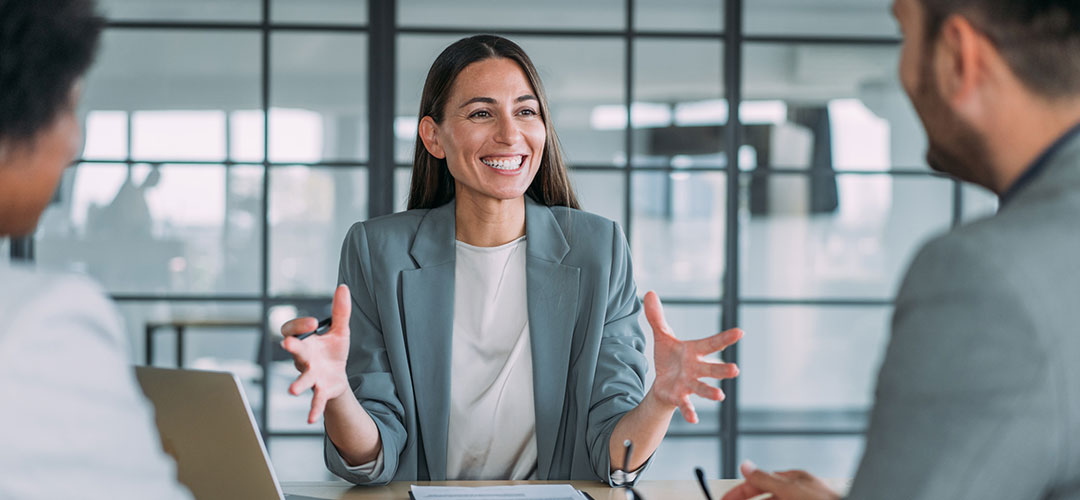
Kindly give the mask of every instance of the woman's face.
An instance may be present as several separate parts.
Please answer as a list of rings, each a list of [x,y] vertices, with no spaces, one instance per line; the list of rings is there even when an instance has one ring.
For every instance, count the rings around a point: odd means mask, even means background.
[[[538,171],[546,139],[546,131],[538,100],[523,70],[511,59],[493,58],[470,64],[458,75],[447,102],[442,123],[436,124],[429,116],[423,119],[420,126],[421,136],[429,152],[437,158],[445,158],[451,174],[455,180],[456,196],[477,202],[518,199],[522,197]]]

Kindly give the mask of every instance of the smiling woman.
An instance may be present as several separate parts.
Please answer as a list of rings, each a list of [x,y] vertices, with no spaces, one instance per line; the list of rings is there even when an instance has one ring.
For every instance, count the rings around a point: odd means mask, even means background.
[[[688,343],[674,337],[654,292],[646,295],[644,308],[654,334],[656,380],[646,393],[645,337],[637,321],[641,311],[625,236],[614,222],[579,210],[549,117],[547,100],[533,64],[517,44],[498,36],[478,35],[447,46],[431,67],[422,96],[409,211],[354,224],[343,247],[330,331],[301,341],[298,335],[316,329],[316,318],[299,318],[283,325],[284,346],[302,373],[289,389],[294,395],[313,388],[310,423],[325,412],[326,462],[332,472],[359,485],[401,480],[490,479],[601,479],[613,485],[634,481],[660,443],[676,407],[692,423],[698,421],[689,396],[723,399],[721,390],[698,379],[735,377],[735,365],[705,361],[704,357],[737,342],[742,332],[733,330]],[[632,439],[634,454],[622,445]]]

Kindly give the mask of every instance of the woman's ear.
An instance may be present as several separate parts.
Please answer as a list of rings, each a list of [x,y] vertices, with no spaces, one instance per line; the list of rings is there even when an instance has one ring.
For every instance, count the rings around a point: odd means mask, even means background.
[[[424,116],[420,121],[418,126],[419,136],[428,152],[436,158],[443,159],[447,156],[438,139],[438,126],[431,116]]]

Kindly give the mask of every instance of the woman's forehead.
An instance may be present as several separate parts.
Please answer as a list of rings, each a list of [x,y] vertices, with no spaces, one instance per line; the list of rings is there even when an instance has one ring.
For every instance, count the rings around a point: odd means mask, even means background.
[[[512,101],[527,95],[536,95],[524,70],[515,61],[505,58],[491,58],[475,62],[467,66],[456,78],[451,94],[454,100],[465,101],[478,97],[485,97],[500,101],[507,99]]]

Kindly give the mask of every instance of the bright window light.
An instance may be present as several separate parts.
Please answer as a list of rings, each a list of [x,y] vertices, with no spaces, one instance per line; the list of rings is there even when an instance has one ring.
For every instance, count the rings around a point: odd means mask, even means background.
[[[127,155],[127,113],[123,111],[92,111],[87,114],[85,125],[86,133],[82,157],[88,159],[125,159]]]
[[[323,149],[324,125],[320,113],[301,109],[273,108],[270,111],[270,153],[271,161],[278,162],[289,162],[312,163],[320,161],[323,155]]]
[[[223,161],[226,157],[225,144],[225,112],[218,111],[160,110],[162,111],[135,111],[132,118],[133,128],[132,148],[133,158],[140,160],[163,160]]]

